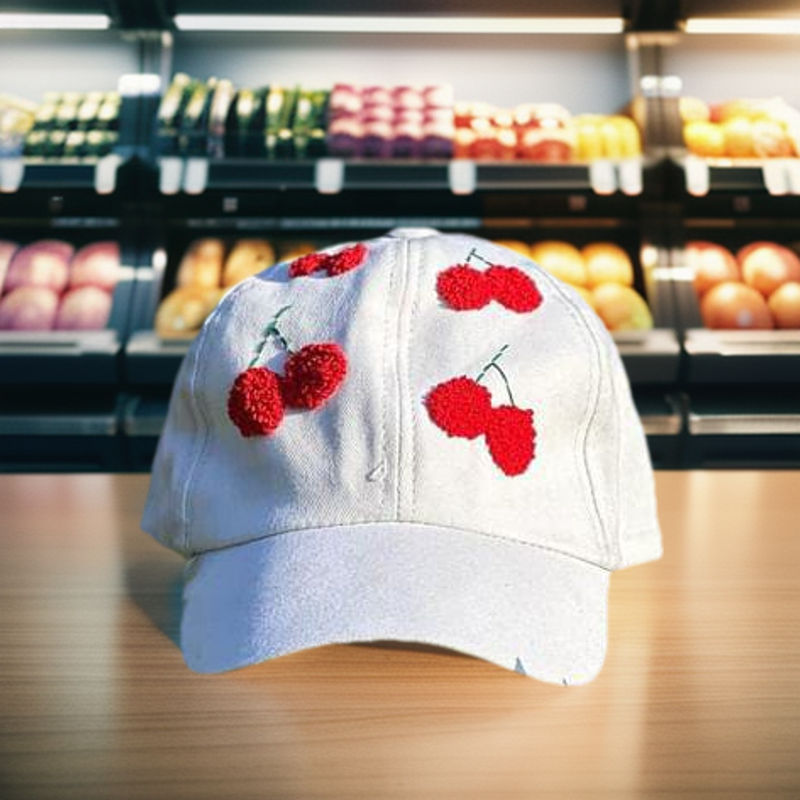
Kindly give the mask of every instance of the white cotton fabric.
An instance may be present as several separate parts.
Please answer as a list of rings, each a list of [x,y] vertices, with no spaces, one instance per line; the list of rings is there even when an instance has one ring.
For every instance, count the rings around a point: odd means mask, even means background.
[[[647,446],[616,346],[598,318],[575,292],[520,255],[478,238],[405,228],[366,243],[369,257],[359,268],[335,277],[319,275],[290,279],[286,263],[241,283],[227,294],[192,345],[177,379],[156,458],[142,526],[162,543],[188,556],[181,645],[189,667],[203,673],[230,670],[307,647],[334,643],[391,639],[423,642],[459,650],[546,681],[575,685],[596,676],[605,655],[607,590],[610,571],[660,557],[661,543]],[[269,437],[243,438],[227,415],[227,394],[237,375],[247,367],[270,319],[287,304],[279,326],[293,348],[314,342],[338,342],[348,359],[348,378],[324,407],[310,412],[289,412],[277,431]],[[500,363],[513,389],[515,404],[534,411],[537,456],[523,474],[510,477],[496,467],[483,439],[448,438],[428,417],[423,398],[440,382],[461,375],[474,376],[507,344]],[[474,248],[483,259],[524,270],[536,283],[544,299],[536,311],[520,315],[494,302],[479,310],[455,312],[441,303],[435,289],[439,272],[465,260]],[[491,370],[482,381],[498,406],[509,402],[504,384]],[[279,371],[285,353],[275,346],[265,350],[265,364]]]

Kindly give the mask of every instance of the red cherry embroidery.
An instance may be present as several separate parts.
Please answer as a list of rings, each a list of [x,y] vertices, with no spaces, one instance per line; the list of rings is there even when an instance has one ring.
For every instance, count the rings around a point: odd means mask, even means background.
[[[329,256],[325,267],[329,276],[336,276],[349,271],[361,265],[367,257],[367,249],[364,244],[359,243]]]
[[[495,463],[506,475],[513,476],[523,473],[534,458],[535,448],[535,433],[533,425],[533,411],[505,405],[491,410],[486,431],[486,442],[491,456]]]
[[[278,311],[266,327],[262,339],[248,368],[237,376],[229,392],[227,407],[229,417],[245,437],[272,434],[281,424],[286,408],[307,410],[319,408],[337,392],[347,374],[347,358],[337,343],[312,343],[293,353],[277,325],[278,319],[292,306],[285,306]],[[273,342],[289,353],[284,366],[284,375],[279,375],[268,368],[257,365],[268,343]]]
[[[296,259],[290,264],[289,271],[290,278],[293,278],[308,275],[323,267],[326,256],[323,254],[314,252],[307,254]]]
[[[289,267],[289,278],[307,276],[319,271],[325,271],[329,277],[334,277],[345,273],[359,266],[365,261],[367,254],[367,248],[362,242],[333,253],[311,253],[294,260]]]
[[[264,367],[250,367],[238,375],[229,393],[228,400],[228,414],[243,436],[248,437],[272,434],[282,422],[284,414],[284,403],[278,378],[275,373]]]
[[[322,406],[337,390],[346,377],[347,369],[347,358],[337,343],[317,343],[304,346],[298,351],[291,354],[284,365],[284,374],[280,382],[283,399],[287,407],[305,409],[313,409]]]
[[[518,313],[527,313],[536,309],[542,302],[542,296],[533,280],[522,270],[516,267],[494,264],[480,256],[474,248],[467,257],[467,262],[472,258],[477,258],[490,265],[485,271],[478,270],[467,263],[455,265],[444,270],[437,276],[436,289],[441,300],[452,309],[459,311],[480,309],[487,305],[491,300],[495,300],[506,308]]]
[[[505,374],[497,362],[508,346],[499,351],[474,380],[465,376],[453,378],[436,385],[426,396],[424,402],[430,419],[449,436],[474,439],[483,434],[492,460],[508,477],[523,474],[535,456],[535,434],[532,410],[520,408],[515,405],[511,389]],[[490,369],[496,369],[502,378],[509,396],[510,404],[492,408],[492,397],[488,389],[479,383]]]
[[[471,439],[485,433],[491,409],[491,393],[483,386],[465,376],[460,376],[441,383],[432,389],[425,399],[425,404],[429,415],[434,423],[452,437],[463,437]]]
[[[486,270],[485,275],[490,286],[493,298],[506,308],[518,313],[526,313],[535,310],[542,302],[542,296],[533,280],[519,268],[497,265],[493,265]]]
[[[437,276],[436,287],[438,295],[446,305],[455,310],[472,310],[481,308],[488,304],[492,298],[493,290],[484,273],[466,264],[459,264],[446,269]]]

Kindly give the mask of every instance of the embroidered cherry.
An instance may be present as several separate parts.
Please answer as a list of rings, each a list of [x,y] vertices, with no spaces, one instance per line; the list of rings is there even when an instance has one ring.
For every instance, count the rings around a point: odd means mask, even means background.
[[[486,278],[490,286],[493,298],[506,308],[518,313],[526,313],[535,310],[542,302],[542,296],[533,280],[519,268],[499,265],[492,265],[485,272]]]
[[[347,369],[347,358],[337,343],[317,343],[304,346],[298,351],[290,354],[284,365],[284,374],[280,381],[280,387],[284,403],[290,408],[313,409],[322,406],[337,390],[346,377]]]
[[[325,271],[329,277],[334,277],[345,273],[359,266],[365,261],[367,254],[367,248],[362,242],[333,253],[311,253],[294,260],[289,267],[289,278],[307,276],[320,271]]]
[[[459,264],[448,268],[439,273],[436,284],[437,293],[443,302],[452,309],[458,311],[482,309],[493,299],[509,310],[519,313],[528,313],[538,308],[542,301],[542,296],[533,280],[523,271],[517,267],[494,264],[481,256],[473,249],[467,257],[467,262],[474,257],[490,265],[487,270],[481,271],[473,267],[469,263]]]
[[[436,286],[437,292],[442,301],[451,308],[458,311],[479,309],[485,306],[491,301],[493,292],[491,285],[484,273],[466,264],[459,264],[443,270],[437,277]]]
[[[523,473],[535,456],[535,432],[533,424],[533,411],[517,407],[506,375],[497,363],[508,348],[506,344],[480,372],[475,380],[462,375],[437,384],[426,396],[424,402],[431,420],[449,436],[472,439],[484,434],[490,455],[495,463],[506,475],[513,476]],[[490,391],[479,383],[490,369],[496,369],[504,382],[510,403],[492,408],[492,399]]]
[[[493,460],[506,475],[513,476],[523,473],[534,458],[535,450],[535,432],[533,424],[533,411],[509,405],[505,405],[491,409],[485,435],[488,449]]]
[[[284,415],[284,404],[278,375],[265,367],[253,366],[238,375],[229,393],[228,402],[228,415],[244,437],[271,435],[282,422]]]
[[[293,352],[277,325],[278,320],[291,306],[285,306],[279,310],[267,326],[253,358],[247,368],[237,376],[229,392],[227,407],[229,417],[244,437],[271,435],[281,425],[286,408],[305,410],[320,408],[338,390],[347,373],[347,359],[339,345],[331,342],[309,344]],[[258,364],[267,345],[274,340],[288,354],[282,376]]]
[[[434,423],[452,437],[463,437],[471,439],[485,433],[491,410],[491,395],[488,389],[469,377],[460,376],[439,384],[425,397],[425,404],[429,415]]]

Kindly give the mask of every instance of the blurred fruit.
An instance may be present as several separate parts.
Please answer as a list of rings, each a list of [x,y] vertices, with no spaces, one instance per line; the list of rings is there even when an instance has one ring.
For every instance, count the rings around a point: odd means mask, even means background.
[[[786,130],[783,125],[776,121],[767,119],[760,119],[753,122],[752,131],[753,147],[755,155],[759,157],[790,157],[794,155],[794,147],[787,134]]]
[[[23,285],[4,295],[0,301],[0,330],[37,331],[51,330],[55,321],[59,302],[59,295],[49,287],[32,285]]]
[[[589,161],[604,158],[603,140],[600,128],[601,117],[597,115],[582,115],[576,119],[576,155],[578,159]]]
[[[90,244],[80,248],[73,258],[69,269],[69,288],[75,288],[85,286],[93,286],[104,290],[109,293],[113,291],[119,279],[120,267],[120,248],[118,243],[114,241],[103,241]]]
[[[69,290],[63,297],[59,306],[54,325],[56,330],[99,330],[105,328],[110,316],[112,305],[112,297],[110,292],[96,286],[86,285]]]
[[[530,248],[526,243],[516,240],[495,240],[495,244],[499,245],[522,255],[530,259]]]
[[[74,252],[74,247],[69,243],[57,240],[42,240],[19,248],[11,259],[4,282],[4,291],[9,292],[18,287],[25,286],[36,286],[48,288],[57,293],[61,292],[66,288],[69,277],[69,264]]]
[[[725,156],[739,158],[749,158],[755,156],[755,152],[753,136],[753,122],[745,117],[732,117],[722,122],[722,129],[725,139]]]
[[[683,135],[685,144],[688,150],[696,155],[706,157],[723,157],[726,152],[725,134],[720,124],[706,121],[690,121],[683,127]]]
[[[737,256],[744,282],[756,289],[767,299],[779,286],[789,281],[800,281],[800,259],[788,248],[772,242],[754,242],[739,250]]]
[[[275,252],[270,242],[262,239],[243,239],[237,241],[224,263],[222,274],[222,283],[223,287],[229,287],[270,267],[275,263]]]
[[[530,258],[557,278],[567,283],[578,286],[585,286],[588,278],[586,267],[580,251],[573,245],[566,242],[555,240],[544,240],[531,245],[530,252]]]
[[[177,287],[160,303],[155,319],[155,328],[159,336],[166,339],[177,338],[191,338],[196,335],[207,317],[216,306],[223,293],[223,289],[198,286]]]
[[[734,256],[727,248],[711,242],[703,241],[689,241],[685,249],[687,263],[694,275],[693,284],[698,295],[702,295],[715,285],[729,281],[737,281],[741,279],[739,266]]]
[[[785,283],[773,292],[768,300],[768,307],[773,317],[776,327],[784,329],[791,328],[800,329],[800,282],[792,281]]]
[[[679,100],[679,113],[682,121],[686,123],[693,121],[710,121],[711,112],[707,103],[699,98],[693,97],[681,97]]]
[[[612,331],[627,330],[646,330],[653,328],[653,318],[645,299],[631,287],[616,283],[607,283],[594,288],[592,292],[593,307],[608,329]]]
[[[604,283],[612,282],[630,286],[634,280],[633,266],[627,252],[617,245],[609,242],[599,242],[584,246],[581,252],[587,272],[586,287],[593,288]]]
[[[705,326],[712,329],[770,329],[774,327],[772,317],[763,296],[753,288],[739,282],[724,282],[710,289],[702,298],[700,306],[701,313]]]
[[[216,288],[220,286],[225,254],[225,244],[221,239],[213,238],[205,238],[193,242],[186,251],[178,267],[176,285],[182,287],[192,286],[199,287]]]

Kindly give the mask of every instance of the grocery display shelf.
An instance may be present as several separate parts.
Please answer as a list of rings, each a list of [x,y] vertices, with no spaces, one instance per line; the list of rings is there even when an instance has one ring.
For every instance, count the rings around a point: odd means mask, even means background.
[[[0,191],[7,194],[13,193],[23,189],[43,189],[50,190],[73,189],[92,189],[101,195],[111,194],[117,190],[120,172],[131,161],[115,154],[102,157],[81,159],[8,158],[0,159]]]
[[[619,351],[629,379],[632,384],[648,383],[671,384],[677,381],[679,370],[681,352],[680,343],[674,330],[663,328],[657,328],[652,330],[628,331],[617,331],[612,334]]]
[[[686,192],[693,197],[703,197],[712,192],[766,192],[773,196],[800,196],[800,158],[732,159],[708,159],[690,155],[674,159],[674,163],[683,171]]]
[[[323,158],[311,160],[181,158],[170,156],[158,159],[159,185],[162,194],[200,194],[207,190],[314,189],[325,194],[336,194],[345,190],[389,190],[412,189],[448,190],[456,194],[469,194],[482,190],[585,191],[605,195],[619,191],[634,197],[642,192],[645,160],[638,158],[617,161],[603,160],[587,163],[545,163],[521,161],[474,161],[466,159],[440,160],[396,160]]]
[[[684,340],[684,348],[686,356],[686,379],[689,384],[712,384],[741,382],[775,384],[800,384],[800,330],[767,331],[757,330],[750,331],[740,330],[718,331],[698,328],[686,330]]]

